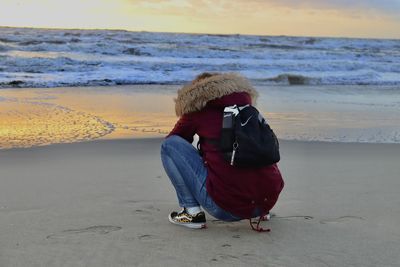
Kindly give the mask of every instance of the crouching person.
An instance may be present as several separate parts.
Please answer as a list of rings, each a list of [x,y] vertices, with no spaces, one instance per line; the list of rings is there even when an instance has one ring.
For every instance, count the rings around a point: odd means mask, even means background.
[[[233,164],[235,154],[232,155],[232,162],[227,161],[224,157],[219,143],[215,141],[220,139],[224,112],[224,108],[228,106],[248,106],[255,102],[258,94],[247,79],[239,75],[235,74],[203,73],[190,83],[179,90],[175,103],[175,110],[179,119],[173,129],[163,142],[161,149],[161,159],[166,172],[175,188],[179,204],[182,210],[169,213],[169,221],[174,224],[185,226],[191,228],[206,228],[206,218],[203,209],[216,218],[223,221],[236,221],[258,217],[260,221],[274,206],[284,185],[279,169],[275,163],[262,166],[242,168]],[[191,144],[196,133],[200,137],[199,150]],[[261,231],[258,222],[256,230]],[[247,124],[251,117],[241,125]]]

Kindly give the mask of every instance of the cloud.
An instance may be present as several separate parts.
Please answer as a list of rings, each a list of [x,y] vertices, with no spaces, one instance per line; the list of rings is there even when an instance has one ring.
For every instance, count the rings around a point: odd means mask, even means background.
[[[249,0],[246,2],[251,2],[261,4],[269,4],[271,5],[289,8],[298,8],[321,9],[350,10],[353,11],[374,11],[382,13],[395,14],[399,15],[400,9],[400,0],[354,0],[350,1],[346,0]]]
[[[400,23],[400,0],[314,0],[186,0],[119,0],[129,4],[131,14],[135,17],[147,16],[151,17],[158,32],[162,26],[178,29],[185,32],[240,33],[285,35],[350,36],[364,37],[369,36],[399,36],[398,30]]]
[[[127,2],[134,8],[138,8],[150,14],[164,16],[186,16],[191,15],[192,20],[205,20],[210,21],[217,20],[222,17],[229,17],[234,16],[240,19],[257,16],[262,17],[271,12],[285,14],[281,11],[289,12],[293,12],[306,14],[310,17],[316,16],[320,13],[330,14],[335,14],[339,17],[357,19],[380,19],[396,21],[400,21],[400,0],[296,0],[145,0],[119,0]]]
[[[354,0],[350,1],[346,0],[212,0],[146,0],[126,0],[132,3],[140,6],[158,10],[174,8],[178,10],[182,9],[186,11],[189,9],[197,12],[203,10],[218,11],[222,12],[226,9],[243,8],[248,12],[252,8],[255,12],[258,8],[269,7],[278,7],[290,9],[300,9],[298,8],[321,10],[337,10],[365,12],[365,11],[399,16],[400,10],[400,0]]]
[[[130,3],[132,7],[141,10],[147,10],[145,11],[151,14],[170,15],[181,16],[182,15],[186,16],[191,15],[194,17],[201,17],[203,20],[209,16],[223,16],[235,10],[235,3],[233,6],[224,0],[145,0],[122,0],[129,3]],[[245,0],[241,0],[236,4],[241,5]]]

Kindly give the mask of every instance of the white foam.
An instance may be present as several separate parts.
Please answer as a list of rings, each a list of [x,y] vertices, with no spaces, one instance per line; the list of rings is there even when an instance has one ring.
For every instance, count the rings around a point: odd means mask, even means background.
[[[400,85],[400,40],[332,38],[286,37],[227,35],[212,35],[157,33],[99,30],[57,30],[0,28],[0,87],[41,87],[103,84],[172,83],[180,83],[191,80],[199,72],[206,71],[241,72],[255,81],[266,84],[286,84],[285,79],[275,80],[280,75],[298,75],[306,78],[309,84],[368,84],[385,85],[389,84]]]

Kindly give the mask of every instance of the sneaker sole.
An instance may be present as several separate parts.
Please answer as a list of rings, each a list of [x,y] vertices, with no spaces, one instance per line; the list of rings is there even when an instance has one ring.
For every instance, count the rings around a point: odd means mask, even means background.
[[[173,220],[170,215],[168,217],[169,221],[173,224],[182,226],[193,229],[202,229],[206,228],[206,223],[180,223]]]

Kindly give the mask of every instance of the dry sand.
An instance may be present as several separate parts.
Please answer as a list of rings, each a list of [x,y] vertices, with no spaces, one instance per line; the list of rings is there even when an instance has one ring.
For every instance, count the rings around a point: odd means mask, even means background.
[[[262,226],[271,227],[271,232],[262,234],[251,231],[247,221],[232,223],[223,223],[208,217],[208,230],[192,230],[169,224],[167,214],[177,207],[174,190],[162,168],[159,156],[160,139],[137,139],[133,140],[107,140],[84,143],[55,145],[25,149],[0,150],[0,266],[193,266],[400,266],[400,145],[319,143],[313,142],[282,142],[282,160],[280,167],[285,178],[286,186],[274,210],[275,216]]]

